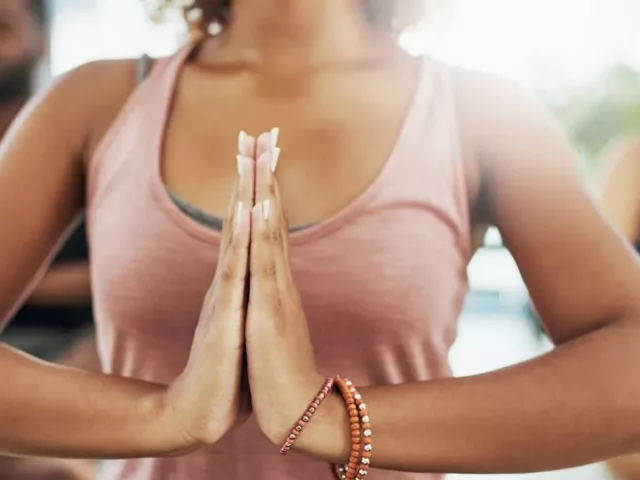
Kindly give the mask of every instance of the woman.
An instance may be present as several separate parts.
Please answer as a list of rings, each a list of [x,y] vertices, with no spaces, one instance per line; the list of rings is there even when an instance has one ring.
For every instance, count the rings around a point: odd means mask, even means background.
[[[0,391],[0,449],[13,454],[108,458],[164,458],[107,462],[102,479],[327,478],[326,462],[346,462],[351,449],[349,419],[337,392],[330,396],[299,438],[291,455],[280,457],[277,450],[329,375],[352,378],[367,402],[374,433],[373,476],[382,479],[439,479],[432,472],[528,472],[580,465],[640,449],[640,385],[636,381],[640,340],[640,264],[594,208],[579,179],[572,151],[559,127],[540,105],[514,86],[491,76],[448,68],[428,58],[414,59],[401,51],[392,37],[411,5],[411,1],[213,0],[200,3],[204,25],[219,22],[223,32],[156,64],[140,88],[135,89],[136,62],[114,61],[94,63],[70,73],[27,111],[1,147],[0,212],[6,234],[0,235],[0,312],[10,312],[73,218],[87,205],[96,321],[105,375],[60,369],[3,349]],[[509,369],[473,378],[451,379],[446,359],[467,287],[465,273],[476,233],[490,223],[498,226],[521,269],[538,310],[558,348],[546,356]],[[255,139],[243,133],[268,132],[276,124],[280,129]],[[221,235],[219,216],[230,205]],[[248,392],[254,414],[246,420]]]
[[[640,138],[631,138],[616,143],[605,162],[605,172],[602,191],[602,202],[605,213],[617,227],[625,238],[640,252]],[[640,480],[640,456],[635,456],[618,458],[610,462],[610,467],[620,479],[629,480]]]

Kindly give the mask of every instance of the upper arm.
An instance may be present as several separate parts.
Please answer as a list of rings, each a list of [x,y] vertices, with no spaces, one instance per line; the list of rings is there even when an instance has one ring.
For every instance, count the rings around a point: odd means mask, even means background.
[[[633,243],[640,241],[640,140],[636,139],[620,143],[614,148],[606,158],[604,175],[600,193],[603,209],[610,219],[627,239]]]
[[[50,89],[33,100],[18,117],[0,145],[0,325],[10,314],[26,291],[30,282],[53,251],[67,229],[82,210],[84,199],[84,171],[82,158],[87,154],[87,147],[92,141],[96,126],[104,122],[106,110],[113,108],[112,79],[122,77],[109,62],[99,62],[81,67],[58,80]]]
[[[574,153],[561,127],[540,103],[514,85],[489,75],[463,72],[455,80],[461,114],[473,135],[463,141],[471,142],[484,172],[483,179],[492,222],[499,228],[507,246],[515,258],[538,311],[554,341],[561,343],[598,328],[638,307],[640,284],[640,268],[634,253],[623,239],[615,233],[596,207],[581,180]]]

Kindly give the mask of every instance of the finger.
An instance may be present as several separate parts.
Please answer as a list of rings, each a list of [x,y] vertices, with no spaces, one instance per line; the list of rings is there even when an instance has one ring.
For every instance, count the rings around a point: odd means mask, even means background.
[[[273,128],[270,132],[264,133],[258,137],[257,142],[255,160],[259,159],[263,154],[268,153],[274,153],[278,148],[278,142],[280,133],[279,128]],[[271,167],[274,172],[277,164],[277,157],[273,166]]]
[[[248,136],[242,131],[239,136],[239,148],[245,152],[250,153],[250,156],[239,154],[236,159],[238,176],[233,188],[223,225],[222,237],[220,251],[223,255],[228,247],[235,215],[237,210],[236,205],[240,202],[249,210],[253,207],[254,195],[253,196],[255,172],[255,164],[253,160],[253,153],[256,142],[254,138]]]
[[[237,158],[238,168],[238,181],[239,189],[238,196],[240,201],[251,210],[254,204],[255,169],[256,147],[257,142],[255,138],[247,135],[244,131],[239,133],[239,154]]]
[[[238,202],[238,184],[237,182],[233,185],[230,198],[227,206],[227,210],[223,221],[220,246],[219,251],[220,256],[223,256],[230,243],[232,232],[233,231],[232,227],[236,214]]]
[[[255,160],[256,156],[256,145],[257,143],[255,138],[249,135],[245,132],[241,131],[238,137],[238,154],[244,156],[248,157]]]
[[[275,203],[277,206],[276,210],[279,214],[279,219],[278,219],[280,230],[280,235],[284,259],[287,265],[287,270],[289,267],[289,261],[290,257],[289,254],[290,250],[289,239],[289,224],[284,213],[284,208],[282,203],[279,185],[277,178],[274,178],[274,191]]]
[[[280,307],[279,288],[280,290],[275,256],[273,254],[273,233],[269,225],[272,214],[269,200],[264,200],[256,203],[252,211],[252,225],[250,255],[250,306],[251,310],[257,309],[258,311],[265,310],[272,314],[277,313]]]
[[[267,153],[259,157],[256,167],[256,206],[261,202],[268,202],[269,214],[267,221],[267,225],[272,248],[272,253],[276,260],[277,271],[280,281],[288,276],[288,229],[280,198],[277,180],[272,170],[273,160],[273,154]]]
[[[278,285],[282,288],[287,287],[287,281],[291,279],[288,252],[288,231],[279,195],[277,182],[270,168],[271,160],[270,154],[264,154],[258,161],[257,165],[256,180],[257,189],[256,196],[256,206],[262,209],[263,213],[261,232],[252,234],[252,244],[258,242],[262,243],[261,247],[271,258],[273,265],[264,268],[274,269]]]
[[[237,156],[238,168],[238,176],[237,187],[238,191],[237,196],[239,202],[246,206],[249,211],[253,208],[255,199],[254,191],[255,189],[255,179],[256,163],[251,157],[243,156]]]
[[[249,246],[251,234],[251,226],[250,209],[246,208],[242,203],[238,203],[236,209],[229,245],[224,255],[219,261],[217,274],[215,302],[215,312],[221,314],[218,318],[222,319],[232,316],[237,313],[242,314],[244,307],[245,288],[249,255]]]

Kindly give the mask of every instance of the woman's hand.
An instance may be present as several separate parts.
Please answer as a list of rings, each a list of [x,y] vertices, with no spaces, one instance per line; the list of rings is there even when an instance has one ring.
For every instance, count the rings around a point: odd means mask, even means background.
[[[281,444],[286,438],[291,429],[323,385],[324,379],[317,371],[305,315],[302,308],[299,295],[292,278],[289,262],[288,239],[288,230],[282,209],[277,182],[273,174],[274,155],[270,150],[268,136],[264,135],[258,139],[258,156],[256,176],[256,204],[252,213],[251,257],[250,262],[250,294],[247,318],[246,335],[249,378],[254,410],[259,424],[266,436],[274,443]]]
[[[242,393],[244,358],[244,336],[246,305],[248,261],[250,237],[250,213],[253,206],[255,169],[255,140],[241,133],[238,161],[239,178],[232,194],[224,224],[216,274],[210,289],[205,298],[187,367],[179,378],[169,387],[163,400],[163,415],[167,416],[186,443],[182,449],[188,450],[217,442],[230,430],[247,416],[250,410],[247,389]]]

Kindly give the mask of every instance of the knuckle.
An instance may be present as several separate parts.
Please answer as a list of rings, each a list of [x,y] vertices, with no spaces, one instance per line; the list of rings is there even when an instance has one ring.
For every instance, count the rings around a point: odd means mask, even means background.
[[[260,241],[264,243],[270,244],[273,240],[273,235],[271,231],[269,229],[265,228],[260,233]]]
[[[274,198],[276,197],[276,183],[272,180],[268,182],[267,189],[268,192],[271,197]]]
[[[276,275],[276,268],[275,263],[271,262],[269,262],[263,266],[260,272],[260,276],[267,279],[271,279],[275,277]]]
[[[227,285],[232,283],[235,277],[235,268],[230,262],[221,267],[220,274],[220,283]]]
[[[232,206],[232,204],[230,204],[227,209],[226,215],[224,216],[223,221],[223,229],[227,228],[230,226],[234,216],[234,210]]]
[[[281,299],[278,295],[277,297],[271,299],[270,306],[272,310],[276,315],[278,319],[281,318],[280,314],[283,310],[283,304]]]

